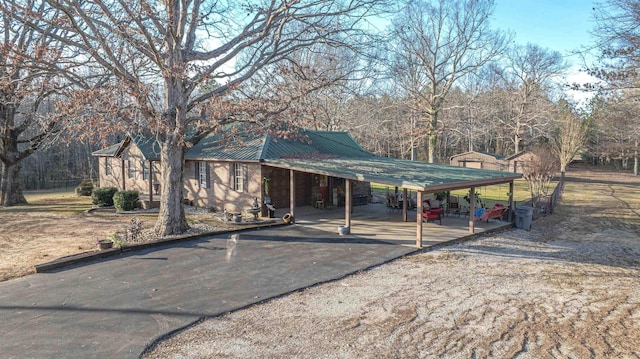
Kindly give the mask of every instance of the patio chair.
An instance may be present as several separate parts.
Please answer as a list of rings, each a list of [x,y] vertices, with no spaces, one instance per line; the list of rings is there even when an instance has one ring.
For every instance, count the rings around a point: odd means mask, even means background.
[[[430,206],[432,202],[427,199],[423,201],[424,205],[423,214],[422,212],[423,220],[423,221],[428,223],[430,221],[435,223],[436,220],[439,221],[440,226],[442,223],[442,217],[443,209],[439,207],[435,208],[429,208],[432,206]]]
[[[507,207],[501,204],[497,203],[490,209],[486,209],[479,215],[474,215],[474,218],[473,216],[474,221],[479,219],[482,220],[486,220],[487,223],[489,219],[491,219],[496,218],[500,220],[507,209]]]

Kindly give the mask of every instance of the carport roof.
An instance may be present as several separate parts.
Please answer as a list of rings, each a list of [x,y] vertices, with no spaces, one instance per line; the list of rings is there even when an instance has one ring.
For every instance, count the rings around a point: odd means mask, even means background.
[[[441,164],[433,164],[417,161],[412,161],[372,156],[374,157],[317,159],[288,159],[264,160],[264,165],[310,173],[320,174],[359,181],[366,181],[404,188],[429,192],[433,192],[507,183],[521,177],[521,175],[508,172],[459,167]]]

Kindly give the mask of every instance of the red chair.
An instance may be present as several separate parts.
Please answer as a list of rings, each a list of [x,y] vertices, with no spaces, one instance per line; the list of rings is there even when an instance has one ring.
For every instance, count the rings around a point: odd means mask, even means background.
[[[442,215],[443,209],[441,208],[427,208],[429,205],[429,200],[426,200],[422,202],[425,204],[425,209],[424,207],[422,215],[423,217],[423,221],[429,223],[427,222],[431,221],[435,223],[436,220],[439,221],[440,226],[442,223]]]

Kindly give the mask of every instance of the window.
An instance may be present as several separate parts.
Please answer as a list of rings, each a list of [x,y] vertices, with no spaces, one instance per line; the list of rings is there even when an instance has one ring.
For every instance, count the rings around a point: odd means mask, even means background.
[[[143,180],[149,180],[150,175],[149,170],[149,164],[147,161],[143,160],[141,162],[143,173]]]
[[[136,172],[135,163],[136,162],[132,160],[128,160],[128,178],[135,178]]]
[[[247,166],[244,164],[236,163],[233,165],[234,181],[234,189],[239,192],[244,192],[246,189],[246,178]]]
[[[107,176],[112,175],[112,166],[111,159],[107,157],[105,157],[105,172]]]
[[[195,178],[198,182],[199,188],[210,188],[210,170],[207,162],[201,161],[195,163]]]

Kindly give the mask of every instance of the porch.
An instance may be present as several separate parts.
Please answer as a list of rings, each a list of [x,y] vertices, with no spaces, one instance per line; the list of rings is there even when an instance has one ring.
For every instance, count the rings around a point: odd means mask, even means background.
[[[352,207],[350,234],[344,237],[346,241],[350,237],[371,239],[386,242],[392,244],[416,247],[416,226],[415,219],[417,215],[415,209],[408,212],[408,221],[404,222],[402,212],[397,210],[391,210],[383,204],[377,203],[370,203],[366,205]],[[338,234],[338,226],[345,226],[345,207],[336,207],[328,209],[320,209],[313,206],[298,206],[296,210],[295,224],[334,234]],[[423,239],[422,244],[426,247],[464,237],[469,236],[469,216],[448,215],[442,218],[442,224],[430,222],[424,222],[422,228]],[[474,222],[474,234],[511,227],[511,223],[493,219],[488,222],[478,220]],[[281,218],[288,212],[289,208],[281,208],[276,210],[276,217]]]

